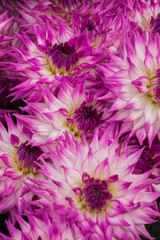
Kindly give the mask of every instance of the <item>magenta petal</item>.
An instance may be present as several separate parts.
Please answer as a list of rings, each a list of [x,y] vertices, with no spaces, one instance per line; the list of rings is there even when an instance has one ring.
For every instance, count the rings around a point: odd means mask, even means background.
[[[55,203],[54,202],[53,206],[56,213],[62,215],[66,215],[67,213],[67,207],[66,207],[63,205],[59,205]]]
[[[5,154],[4,153],[1,157],[0,155],[0,159],[2,159],[2,160],[6,165],[7,166],[12,168],[13,166],[10,162],[10,161],[9,157]]]
[[[108,216],[113,217],[117,215],[122,214],[126,212],[127,212],[122,203],[117,200],[112,200],[109,207],[106,209],[106,212]]]
[[[110,182],[114,183],[114,182],[118,181],[118,175],[113,175],[109,177],[107,181],[107,183]]]
[[[132,83],[140,92],[145,93],[149,92],[150,90],[150,88],[149,88],[151,84],[151,82],[149,78],[145,77],[139,77],[139,78],[133,81],[132,82]]]
[[[105,160],[96,167],[95,172],[96,177],[99,178],[107,179],[110,173],[110,170],[108,164],[108,158],[105,159]]]
[[[12,134],[11,133],[10,139],[11,143],[14,147],[18,147],[19,143],[19,139],[16,135]]]
[[[4,176],[6,176],[11,178],[15,180],[16,180],[22,177],[23,173],[24,172],[16,172],[10,168],[6,168],[8,169],[5,169],[4,174]]]

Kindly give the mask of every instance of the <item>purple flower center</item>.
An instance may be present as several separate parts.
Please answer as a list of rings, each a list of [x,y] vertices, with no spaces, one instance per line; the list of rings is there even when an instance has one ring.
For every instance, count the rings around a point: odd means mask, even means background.
[[[63,69],[63,68],[67,71],[71,70],[76,64],[78,60],[78,57],[73,46],[72,48],[66,41],[64,44],[62,43],[58,45],[56,43],[51,50],[49,55],[52,63],[54,65],[59,69]]]
[[[159,167],[160,163],[160,148],[159,141],[158,139],[154,139],[153,143],[151,148],[149,148],[147,140],[144,141],[144,149],[139,159],[136,164],[133,172],[134,174],[143,173],[153,168],[154,167]],[[138,142],[137,138],[133,137],[130,141],[129,145],[131,148],[131,153],[139,150],[141,147]],[[133,143],[133,147],[132,145]]]
[[[29,145],[25,145],[28,143],[26,142],[22,144],[18,147],[17,155],[19,159],[20,164],[21,162],[25,163],[23,164],[23,168],[27,168],[31,166],[34,166],[34,161],[36,161],[39,156],[43,153],[39,147],[32,147]]]
[[[158,33],[160,34],[160,12],[155,19],[153,21],[153,33],[157,32]]]
[[[85,202],[84,203],[89,207],[90,210],[96,210],[98,211],[104,208],[105,208],[107,202],[112,198],[112,194],[108,191],[108,186],[107,181],[93,178],[91,178],[85,171],[82,176],[82,181],[84,184],[84,185],[81,189],[79,188],[74,188],[73,191],[78,195],[80,195],[80,200]]]
[[[58,5],[64,8],[65,10],[66,8],[69,9],[75,8],[80,4],[82,4],[82,0],[56,0],[57,4]],[[56,2],[54,1],[53,1],[54,3]]]
[[[89,131],[93,131],[101,122],[101,119],[103,114],[102,112],[98,114],[97,111],[97,109],[92,106],[81,106],[81,107],[77,109],[74,111],[73,120],[77,125],[77,127],[79,130],[83,130],[85,132]]]
[[[101,29],[99,24],[95,25],[92,21],[93,20],[88,19],[88,17],[86,18],[82,21],[81,32],[86,34],[89,39],[94,42],[95,40],[96,42],[96,37],[100,34],[102,33],[102,29]]]
[[[88,24],[87,29],[89,30],[87,31],[91,31],[95,28],[93,24]]]
[[[140,173],[143,173],[151,169],[159,163],[160,163],[160,149],[159,145],[155,145],[150,149],[147,147],[145,147],[144,151],[143,151],[141,156],[136,165],[135,168],[134,172],[136,171]]]
[[[133,172],[134,173],[143,173],[151,169],[152,167],[152,157],[149,153],[149,149],[144,149],[140,158],[136,164],[135,168]]]

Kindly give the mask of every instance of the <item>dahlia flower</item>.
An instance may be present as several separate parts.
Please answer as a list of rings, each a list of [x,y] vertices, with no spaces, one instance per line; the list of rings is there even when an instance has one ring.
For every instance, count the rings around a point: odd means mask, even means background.
[[[142,30],[145,31],[148,29],[150,30],[153,35],[157,32],[158,33],[160,33],[160,26],[159,22],[160,16],[160,2],[158,1],[148,0],[146,1],[142,0],[142,1],[137,2],[136,6],[134,9],[134,10],[131,15],[131,19],[135,22],[133,23],[137,23]]]
[[[130,42],[130,46],[128,38],[127,55],[128,63],[122,64],[126,62],[123,59],[120,63],[111,61],[109,64],[106,64],[106,71],[104,66],[103,69],[104,73],[110,75],[106,78],[105,82],[108,87],[115,97],[114,103],[113,104],[109,111],[118,111],[110,120],[120,121],[126,123],[126,122],[131,123],[131,127],[132,133],[136,132],[138,139],[141,144],[146,136],[147,136],[149,140],[149,146],[151,146],[153,139],[157,133],[159,137],[160,129],[160,121],[159,114],[160,116],[159,99],[159,60],[159,44],[160,38],[158,35],[153,39],[150,34],[151,33],[146,33],[146,38],[135,35],[134,38],[134,49]]]
[[[56,97],[53,94],[43,87],[40,87],[41,91],[43,92],[44,100],[43,102],[31,102],[27,101],[27,106],[22,109],[26,111],[31,115],[20,115],[16,114],[16,116],[28,125],[33,133],[32,139],[31,141],[34,145],[48,143],[53,141],[61,135],[66,130],[73,132],[76,137],[80,137],[83,132],[87,137],[91,137],[95,129],[99,126],[105,126],[105,120],[110,116],[107,112],[108,107],[105,101],[96,101],[92,93],[85,94],[84,88],[84,84],[79,84],[74,88],[67,84],[68,83],[63,82],[63,83]]]
[[[90,42],[96,50],[98,47],[107,46],[110,50],[115,53],[119,52],[120,42],[121,38],[124,33],[124,29],[127,30],[127,17],[125,13],[127,8],[131,7],[129,3],[127,4],[125,3],[120,5],[119,1],[103,1],[96,3],[94,1],[90,8],[85,7],[80,9],[80,8],[75,9],[72,14],[72,26],[76,34],[85,34],[88,38]]]
[[[41,239],[50,240],[60,240],[60,233],[59,233],[55,222],[53,221],[52,223],[49,218],[49,217],[45,211],[41,212],[40,216],[37,217],[33,215],[33,213],[25,211],[25,216],[27,217],[28,221],[25,221],[23,218],[16,214],[15,216],[18,223],[21,229],[22,230],[18,230],[11,222],[11,221],[6,222],[11,237],[9,237],[1,233],[0,234],[1,239],[8,240],[23,240],[21,239],[30,240],[43,240]]]
[[[86,4],[90,2],[87,0],[65,0],[67,1],[59,0],[51,0],[52,3],[53,1],[55,5],[56,5],[61,9],[63,10],[61,11],[69,11],[73,10],[73,9],[78,7],[79,6],[83,6],[81,5]]]
[[[21,213],[21,211],[23,206],[20,195],[22,191],[23,187],[23,181],[28,175],[32,178],[43,178],[37,171],[37,167],[34,163],[39,157],[43,152],[39,147],[33,147],[28,143],[30,139],[31,134],[27,128],[25,128],[18,120],[16,126],[10,116],[6,116],[6,120],[8,128],[8,132],[0,122],[0,164],[1,162],[0,171],[0,179],[1,183],[0,200],[0,212],[1,214],[8,211],[14,212],[16,206]],[[29,198],[33,196],[33,193],[28,193],[27,197]]]
[[[33,27],[33,28],[37,43],[32,42],[26,34],[17,34],[26,47],[28,49],[12,47],[12,50],[16,53],[10,53],[11,56],[16,59],[16,62],[7,62],[6,69],[7,70],[19,73],[22,76],[29,78],[19,86],[18,85],[19,90],[16,91],[16,95],[20,91],[20,86],[21,86],[23,93],[20,97],[24,97],[28,95],[27,91],[31,89],[32,85],[32,92],[36,87],[36,83],[57,84],[57,76],[66,75],[74,75],[83,71],[93,68],[94,64],[106,59],[106,56],[100,54],[101,52],[94,51],[92,46],[89,45],[87,37],[82,35],[70,37],[70,33],[64,25],[60,32],[54,29],[48,24],[46,29],[44,29],[43,26],[41,31],[39,27]],[[59,29],[62,27],[60,25]]]
[[[146,138],[144,139],[143,144],[141,146],[136,136],[134,135],[131,137],[129,136],[129,132],[126,136],[126,133],[122,135],[120,139],[120,143],[121,147],[120,146],[120,151],[123,151],[123,149],[127,143],[129,152],[131,154],[141,149],[142,151],[140,156],[134,167],[133,172],[135,174],[141,174],[146,172],[150,170],[152,170],[150,175],[149,177],[150,179],[154,179],[156,180],[153,185],[157,192],[158,190],[159,192],[160,184],[160,180],[159,182],[160,176],[160,142],[157,136],[154,139],[152,143],[151,147],[149,147],[148,139]]]
[[[47,26],[47,22],[55,29],[59,30],[60,35],[64,30],[69,30],[69,32],[71,31],[70,27],[68,23],[68,19],[64,19],[66,18],[61,16],[65,13],[53,3],[50,1],[28,0],[27,2],[26,0],[21,3],[18,2],[17,13],[16,20],[20,27],[22,34],[22,30],[28,32],[26,33],[30,35],[30,37],[34,37],[33,36],[32,26],[43,26],[45,29]]]
[[[43,210],[43,206],[51,215],[56,213],[59,217],[56,221],[60,232],[63,233],[66,228],[68,229],[67,239],[88,239],[95,233],[95,239],[108,239],[112,240],[121,239],[140,239],[139,234],[150,239],[152,239],[146,230],[144,224],[155,222],[155,217],[160,216],[160,213],[154,210],[155,201],[160,195],[159,193],[149,191],[149,187],[155,180],[149,180],[150,171],[137,175],[131,173],[134,165],[138,160],[141,154],[141,150],[129,155],[127,150],[118,156],[117,151],[118,144],[117,139],[108,145],[108,138],[105,132],[99,141],[98,132],[97,130],[90,145],[89,146],[84,136],[81,146],[75,138],[67,133],[64,140],[57,140],[56,152],[50,149],[53,163],[46,163],[41,156],[42,163],[39,171],[51,181],[49,185],[45,185],[43,181],[31,180],[38,186],[33,186],[28,183],[25,184],[34,192],[40,192],[44,196],[46,191],[46,202],[40,200],[36,201],[30,201],[30,204],[38,204]],[[52,201],[48,196],[52,196]]]
[[[71,13],[74,8],[82,6],[82,9],[91,7],[91,5],[88,0],[69,0],[65,1],[61,0],[53,0],[55,1],[48,0],[44,1],[36,0],[25,0],[22,2],[17,2],[18,6],[16,10],[17,11],[16,18],[17,23],[19,23],[21,30],[28,31],[26,32],[30,34],[31,37],[33,33],[32,29],[32,25],[37,26],[43,25],[46,29],[47,23],[48,21],[54,29],[59,29],[59,33],[65,30],[67,30],[67,28],[71,30],[72,27],[70,23],[72,18]]]

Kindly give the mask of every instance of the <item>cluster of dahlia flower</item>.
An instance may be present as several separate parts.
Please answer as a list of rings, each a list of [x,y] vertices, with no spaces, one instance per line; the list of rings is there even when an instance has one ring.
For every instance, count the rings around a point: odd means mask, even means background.
[[[0,218],[6,230],[0,227],[0,239],[6,240],[127,240],[154,239],[146,229],[146,225],[158,222],[160,214],[160,88],[160,0],[154,0],[15,0],[0,0],[0,179]]]

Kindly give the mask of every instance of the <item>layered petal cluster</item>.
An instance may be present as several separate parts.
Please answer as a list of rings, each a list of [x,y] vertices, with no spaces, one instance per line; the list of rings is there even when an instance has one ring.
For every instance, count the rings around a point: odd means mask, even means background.
[[[36,43],[32,42],[32,40],[25,34],[21,35],[17,34],[26,47],[27,49],[18,48],[12,47],[12,48],[15,53],[10,53],[16,60],[16,62],[10,62],[10,65],[6,68],[10,71],[16,72],[28,79],[12,90],[19,89],[15,92],[19,97],[23,97],[28,96],[28,92],[35,90],[37,86],[36,83],[55,84],[55,87],[60,84],[58,76],[65,75],[75,75],[91,68],[93,68],[94,64],[103,60],[108,57],[99,54],[102,52],[93,51],[93,47],[89,45],[88,38],[82,35],[80,36],[75,36],[71,37],[72,33],[68,33],[67,26],[63,26],[64,31],[58,35],[58,31],[54,30],[50,25],[47,25],[47,30],[43,28],[35,27],[33,28],[36,39]],[[59,29],[62,27],[60,25]]]
[[[47,213],[42,212],[38,214],[40,216],[35,216],[29,212],[25,211],[25,217],[26,215],[28,221],[24,220],[23,218],[18,215],[16,215],[16,219],[21,229],[22,230],[18,230],[10,221],[7,222],[7,226],[10,233],[11,237],[8,237],[1,233],[0,234],[1,238],[4,240],[23,240],[21,239],[30,240],[44,240],[42,239],[49,240],[59,240],[62,238],[61,237],[55,222],[50,220],[48,215],[47,214]]]
[[[142,236],[148,239],[153,239],[147,231],[144,225],[156,222],[160,216],[158,208],[160,193],[160,44],[160,1],[153,0],[14,0],[0,0],[0,156],[0,218],[2,222],[0,229],[0,239],[12,240],[140,240]],[[5,217],[8,232],[6,237],[3,227]]]
[[[131,15],[131,19],[135,22],[133,22],[134,24],[137,23],[138,25],[143,31],[150,30],[150,31],[153,35],[156,33],[160,33],[160,26],[159,22],[160,16],[160,2],[158,1],[153,1],[151,0],[143,1],[144,0],[137,2],[135,9],[132,13]]]
[[[159,134],[159,116],[160,112],[159,103],[159,42],[159,36],[157,36],[153,39],[148,32],[148,39],[146,33],[146,38],[135,35],[135,43],[134,48],[129,48],[127,56],[128,58],[128,69],[123,69],[119,70],[118,67],[114,74],[114,75],[108,77],[106,81],[111,90],[116,97],[116,98],[110,110],[111,111],[119,111],[113,116],[112,120],[128,122],[132,122],[132,132],[136,131],[139,140],[141,144],[145,137],[148,136],[150,147],[156,134]],[[110,79],[113,79],[113,83],[110,83]],[[106,72],[110,70],[106,70]]]
[[[63,218],[63,223],[68,227],[68,239],[74,239],[78,238],[79,234],[83,236],[91,236],[94,232],[99,238],[94,239],[140,239],[138,233],[150,239],[152,239],[144,228],[144,224],[154,222],[154,218],[159,216],[159,213],[154,210],[155,200],[160,194],[149,191],[149,185],[155,181],[148,179],[150,171],[137,175],[131,173],[137,160],[138,160],[142,151],[137,151],[131,154],[126,150],[121,155],[116,153],[117,144],[117,139],[108,145],[108,137],[105,132],[99,141],[98,132],[96,132],[90,146],[84,137],[81,146],[74,137],[67,134],[65,140],[59,140],[55,151],[50,150],[52,156],[53,162],[48,164],[41,158],[42,163],[40,172],[52,181],[49,186],[45,186],[44,182],[34,180],[38,187],[33,187],[27,184],[32,191],[38,192],[39,186],[44,197],[46,191],[46,202],[39,201],[39,206],[43,206],[51,212],[52,211],[59,215],[59,221]],[[58,224],[60,231],[64,231],[63,227]],[[49,200],[48,193],[54,198]],[[31,205],[37,202],[32,200]],[[86,239],[82,237],[78,239]]]
[[[106,125],[106,121],[110,115],[106,112],[108,107],[105,101],[97,101],[94,97],[93,93],[86,94],[84,88],[84,84],[78,83],[75,88],[74,88],[64,82],[61,87],[56,97],[49,91],[42,87],[40,88],[43,93],[44,102],[27,102],[27,107],[23,108],[31,115],[15,115],[20,119],[28,125],[33,133],[31,142],[35,145],[36,144],[40,144],[52,142],[61,135],[62,135],[65,130],[68,130],[69,132],[73,132],[76,137],[80,137],[83,132],[87,137],[92,137],[94,132],[97,127]]]
[[[91,8],[78,8],[73,11],[71,20],[73,25],[74,32],[79,34],[83,34],[87,36],[90,42],[94,47],[94,49],[95,49],[101,46],[105,46],[107,45],[110,50],[114,52],[119,52],[120,38],[123,33],[123,28],[125,28],[125,23],[124,18],[122,12],[124,13],[125,11],[124,9],[120,11],[119,11],[118,7],[119,7],[115,0],[115,2],[111,4],[107,1],[102,1],[102,2],[98,4],[93,2]]]
[[[125,147],[126,143],[131,154],[137,151],[142,151],[140,156],[134,168],[133,173],[136,174],[140,174],[144,173],[148,171],[151,171],[149,178],[152,179],[156,179],[156,182],[152,185],[157,192],[159,192],[159,188],[160,172],[159,168],[160,164],[160,145],[158,137],[156,136],[153,141],[151,147],[149,147],[148,139],[146,138],[144,139],[143,144],[140,144],[137,137],[134,134],[131,138],[129,135],[130,134],[124,134],[120,137],[120,141],[119,142],[121,146],[119,150],[122,151]]]
[[[21,212],[23,207],[22,199],[20,196],[24,186],[23,181],[28,175],[32,178],[43,178],[37,171],[37,167],[34,163],[38,160],[39,156],[43,154],[43,150],[38,147],[32,147],[29,143],[31,136],[31,132],[18,121],[16,126],[10,116],[6,116],[6,120],[8,127],[8,132],[2,124],[0,124],[0,179],[1,183],[0,200],[0,212],[1,214],[11,210],[13,213],[13,219],[14,217],[14,211],[16,206]],[[33,193],[29,193],[26,197],[31,198],[33,195]]]

